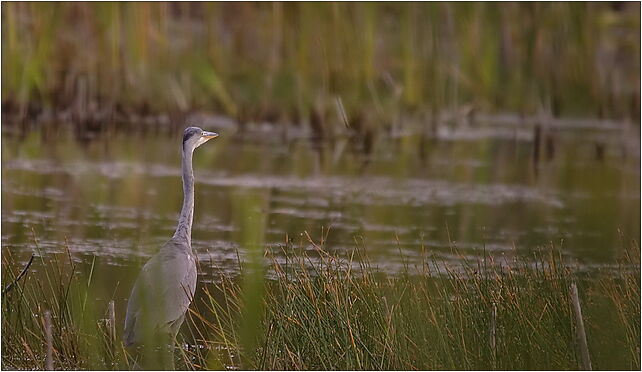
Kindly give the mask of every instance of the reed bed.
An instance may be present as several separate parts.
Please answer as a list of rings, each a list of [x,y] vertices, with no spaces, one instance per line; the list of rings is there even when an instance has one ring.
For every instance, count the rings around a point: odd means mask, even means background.
[[[490,256],[435,270],[440,265],[428,252],[420,265],[409,265],[398,275],[386,275],[370,264],[363,247],[358,247],[346,257],[327,253],[320,242],[310,254],[287,246],[279,252],[267,252],[268,280],[261,271],[244,269],[240,278],[222,274],[211,283],[199,284],[196,298],[178,340],[175,355],[179,369],[366,369],[370,370],[425,369],[577,369],[581,367],[581,344],[575,336],[578,319],[574,317],[569,290],[574,282],[578,286],[589,354],[594,369],[640,369],[640,284],[639,247],[634,244],[621,259],[618,270],[582,272],[566,264],[559,251],[552,250],[517,260],[510,264],[495,262]],[[26,274],[2,295],[2,369],[44,369],[48,352],[55,369],[126,369],[134,366],[132,357],[119,340],[120,324],[116,325],[116,336],[110,333],[110,308],[100,309],[93,305],[91,273],[81,276],[70,257],[39,256],[34,261],[42,275]],[[20,272],[9,251],[3,254],[3,286],[13,282]],[[51,344],[47,340],[45,312],[50,312],[52,327]]]
[[[220,113],[237,119],[241,124],[252,121],[307,125],[323,136],[347,124],[361,132],[374,132],[400,124],[404,118],[414,118],[430,127],[444,111],[456,116],[468,116],[477,111],[491,112],[544,113],[555,116],[582,116],[638,120],[640,113],[640,10],[638,3],[533,3],[529,4],[453,3],[117,3],[8,3],[2,4],[2,97],[3,111],[20,120],[35,118],[72,122],[99,127],[152,114],[178,115],[199,110]]]

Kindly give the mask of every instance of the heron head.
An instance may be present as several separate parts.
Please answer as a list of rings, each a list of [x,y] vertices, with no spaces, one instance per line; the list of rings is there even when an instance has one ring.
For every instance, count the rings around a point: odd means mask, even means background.
[[[219,136],[217,133],[213,132],[204,131],[200,128],[196,127],[189,127],[185,129],[183,137],[183,149],[195,149],[209,140],[215,138]]]

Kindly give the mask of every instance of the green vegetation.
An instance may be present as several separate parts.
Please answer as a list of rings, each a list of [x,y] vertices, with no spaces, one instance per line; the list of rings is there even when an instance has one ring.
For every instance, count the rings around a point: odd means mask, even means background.
[[[427,126],[445,111],[469,112],[470,108],[486,112],[507,111],[531,114],[543,111],[558,116],[589,116],[638,120],[640,113],[640,9],[638,3],[535,3],[523,4],[459,3],[227,3],[2,3],[2,100],[4,112],[16,113],[19,120],[29,117],[52,118],[106,125],[153,113],[177,114],[199,110],[222,113],[245,122],[252,120],[306,123],[323,135],[336,125],[343,126],[342,109],[352,127],[364,133],[395,124],[402,117],[414,117]]]
[[[626,253],[615,272],[592,272],[586,275],[566,264],[558,251],[554,250],[510,263],[493,262],[491,258],[473,262],[462,259],[463,265],[450,268],[433,260],[430,252],[424,252],[421,267],[406,267],[400,275],[388,276],[371,267],[361,244],[347,258],[330,255],[324,245],[308,240],[314,250],[306,254],[300,247],[285,246],[281,256],[269,254],[271,279],[258,283],[252,271],[240,280],[222,274],[211,283],[200,283],[196,299],[180,337],[186,342],[201,347],[185,347],[181,339],[176,353],[178,368],[193,369],[235,367],[256,369],[579,369],[579,353],[575,336],[576,323],[569,298],[569,285],[574,282],[578,284],[592,363],[595,369],[640,369],[640,284],[639,247],[634,244]],[[120,341],[111,339],[104,320],[107,309],[97,309],[87,297],[94,283],[80,279],[70,257],[52,255],[35,260],[45,268],[43,280],[27,275],[2,297],[2,369],[43,369],[46,349],[43,314],[46,309],[53,313],[53,358],[57,369],[110,369],[131,367]],[[19,273],[9,251],[3,254],[3,283],[10,283]],[[249,314],[243,309],[261,309],[259,314]],[[496,309],[495,328],[491,326],[493,309]],[[495,334],[494,349],[490,336],[492,328]]]

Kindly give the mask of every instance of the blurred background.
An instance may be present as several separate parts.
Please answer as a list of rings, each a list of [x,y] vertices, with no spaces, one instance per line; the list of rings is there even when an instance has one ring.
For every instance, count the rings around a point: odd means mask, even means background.
[[[238,273],[237,259],[255,250],[280,249],[287,242],[315,254],[304,234],[325,238],[326,249],[349,255],[356,243],[363,245],[379,269],[394,272],[428,252],[442,265],[456,265],[462,256],[476,258],[483,250],[504,261],[554,246],[585,270],[612,269],[623,248],[640,237],[640,3],[16,3],[2,2],[2,249],[25,263],[37,242],[42,254],[65,255],[67,246],[80,271],[94,274],[97,301],[115,298],[122,309],[138,269],[172,234],[182,201],[179,151],[182,129],[189,124],[220,132],[222,137],[198,149],[195,155],[196,203],[193,243],[201,263],[201,280],[210,280],[215,269]],[[123,282],[114,291],[114,277]]]
[[[41,119],[71,118],[99,126],[156,114],[178,114],[201,110],[225,115],[243,123],[258,121],[322,126],[321,131],[341,120],[335,115],[336,98],[340,98],[348,120],[361,130],[385,129],[404,116],[416,119],[425,127],[436,123],[444,114],[465,115],[475,112],[530,115],[542,112],[555,117],[594,117],[638,122],[640,111],[640,11],[638,3],[532,3],[528,4],[450,3],[109,3],[8,3],[3,6],[2,113]]]

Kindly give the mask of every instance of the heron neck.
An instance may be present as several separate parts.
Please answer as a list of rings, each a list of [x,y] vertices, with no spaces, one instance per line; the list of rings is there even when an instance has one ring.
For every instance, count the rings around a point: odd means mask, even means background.
[[[174,237],[179,239],[186,240],[191,247],[191,235],[193,218],[194,202],[194,180],[192,164],[192,159],[193,149],[184,148],[182,152],[182,178],[184,197],[182,208],[178,223]]]

